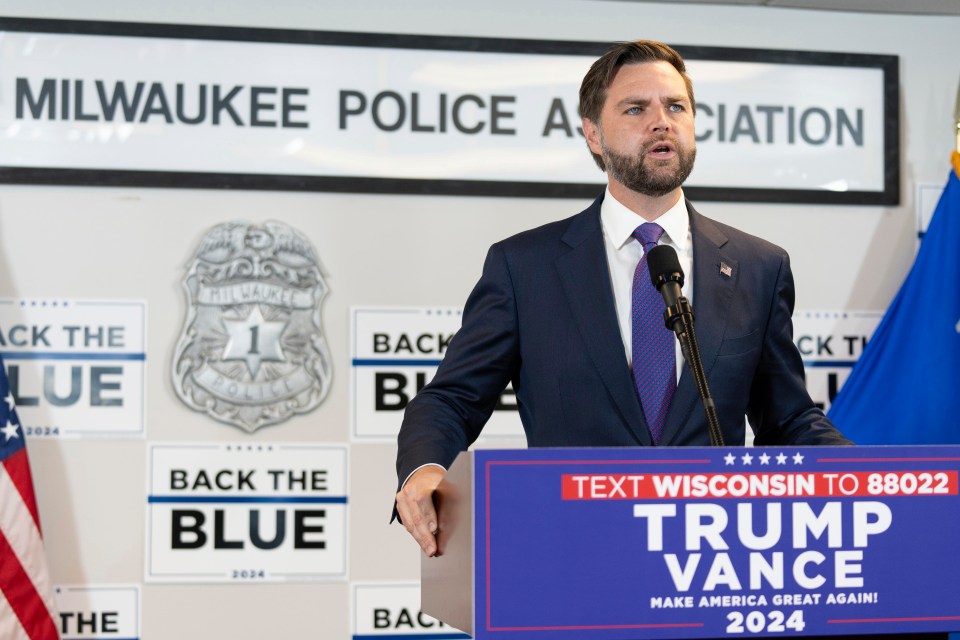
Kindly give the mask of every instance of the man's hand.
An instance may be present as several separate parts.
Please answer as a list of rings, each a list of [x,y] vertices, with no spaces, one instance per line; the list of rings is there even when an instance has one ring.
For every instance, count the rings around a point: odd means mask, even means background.
[[[437,554],[436,534],[438,530],[438,519],[433,500],[433,493],[445,475],[444,468],[430,464],[419,469],[410,476],[396,497],[398,514],[407,531],[413,536],[426,554],[431,557]]]

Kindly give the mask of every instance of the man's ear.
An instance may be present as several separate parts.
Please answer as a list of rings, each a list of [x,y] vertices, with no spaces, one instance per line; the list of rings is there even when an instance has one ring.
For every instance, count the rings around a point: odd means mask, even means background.
[[[582,129],[589,148],[594,153],[598,155],[602,155],[602,151],[600,143],[599,129],[597,125],[586,117],[582,117]]]

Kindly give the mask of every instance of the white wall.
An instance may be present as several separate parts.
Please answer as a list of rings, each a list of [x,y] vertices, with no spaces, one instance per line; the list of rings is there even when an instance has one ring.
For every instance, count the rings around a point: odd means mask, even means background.
[[[488,244],[519,230],[576,213],[587,202],[560,200],[25,186],[0,186],[0,297],[146,298],[149,304],[147,355],[147,440],[349,442],[348,308],[364,304],[461,305],[475,280]],[[900,55],[901,90],[902,204],[895,207],[699,203],[700,211],[783,245],[792,255],[800,308],[885,309],[909,268],[916,248],[915,188],[918,183],[943,183],[953,142],[953,110],[960,59],[953,55],[960,18],[877,15],[782,9],[656,4],[593,0],[342,2],[168,0],[164,2],[1,0],[2,16],[400,33],[600,41],[652,38],[675,44],[873,53]],[[279,217],[311,238],[329,275],[330,294],[322,314],[334,365],[333,385],[328,399],[314,412],[248,436],[185,408],[175,397],[170,380],[170,358],[185,315],[180,283],[197,241],[210,226],[230,219],[261,221]],[[139,583],[143,578],[145,442],[34,440],[29,445],[55,583]],[[347,638],[350,632],[348,587],[342,582],[326,584],[143,587],[143,636],[147,638]],[[401,527],[387,525],[394,484],[393,445],[352,444],[349,580],[417,580],[419,555]],[[361,265],[356,254],[361,249],[373,256]]]

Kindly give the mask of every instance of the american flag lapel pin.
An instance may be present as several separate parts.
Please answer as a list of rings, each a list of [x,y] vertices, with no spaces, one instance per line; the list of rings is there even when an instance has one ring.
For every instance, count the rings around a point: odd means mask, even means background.
[[[721,261],[720,266],[720,272],[722,276],[728,277],[732,277],[732,267]]]

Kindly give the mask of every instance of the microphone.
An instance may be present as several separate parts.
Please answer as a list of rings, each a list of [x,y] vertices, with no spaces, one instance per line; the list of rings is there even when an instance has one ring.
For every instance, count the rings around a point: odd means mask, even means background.
[[[680,343],[684,357],[693,375],[705,412],[712,446],[725,446],[714,402],[710,393],[694,328],[694,317],[691,305],[682,294],[684,275],[676,251],[668,245],[656,245],[646,256],[652,284],[663,296],[666,307],[663,315],[666,328],[675,332]]]
[[[693,314],[690,305],[682,295],[681,289],[684,283],[684,275],[676,251],[668,245],[656,245],[647,255],[647,262],[653,286],[660,292],[664,299],[667,310],[664,316],[666,327],[680,335],[685,329],[682,322],[678,324],[683,315],[689,315],[690,325],[692,329]]]

